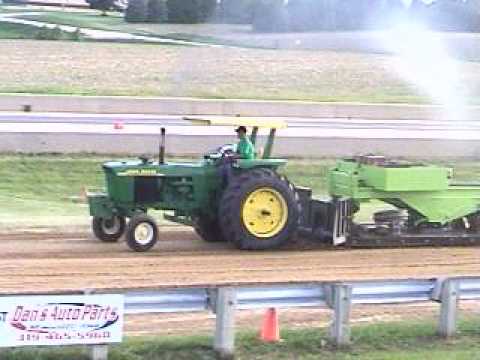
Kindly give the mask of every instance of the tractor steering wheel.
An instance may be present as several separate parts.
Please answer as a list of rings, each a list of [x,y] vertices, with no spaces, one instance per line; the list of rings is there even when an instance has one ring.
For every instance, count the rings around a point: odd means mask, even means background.
[[[235,155],[236,153],[236,145],[234,144],[226,144],[217,148],[217,149],[207,153],[204,158],[213,159],[221,159],[231,157]]]
[[[151,162],[151,161],[148,156],[144,155],[142,155],[138,157],[139,159],[142,163],[143,164],[147,164]]]

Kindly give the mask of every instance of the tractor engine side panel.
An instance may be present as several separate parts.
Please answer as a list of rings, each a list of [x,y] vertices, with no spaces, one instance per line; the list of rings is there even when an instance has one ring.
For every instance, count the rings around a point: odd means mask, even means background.
[[[201,212],[216,213],[216,191],[220,186],[220,179],[218,175],[218,169],[214,166],[205,163],[195,164],[188,163],[144,164],[136,162],[112,162],[104,165],[108,197],[119,211],[128,215],[139,209],[145,209],[152,208],[162,210],[172,210],[184,215],[193,215]]]

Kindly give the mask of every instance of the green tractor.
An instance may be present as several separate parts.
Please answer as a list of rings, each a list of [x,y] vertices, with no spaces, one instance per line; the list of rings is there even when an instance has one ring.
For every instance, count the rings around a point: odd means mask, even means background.
[[[343,245],[363,247],[390,246],[447,245],[467,245],[480,243],[480,182],[457,183],[452,180],[452,169],[419,163],[392,161],[381,156],[367,155],[349,159],[339,160],[334,168],[329,171],[328,178],[330,198],[325,200],[313,198],[310,189],[297,189],[302,201],[301,230],[314,237],[329,241],[334,245]],[[356,215],[363,205],[373,200],[379,203],[388,204],[390,208],[376,211],[369,221],[360,221]]]
[[[271,128],[263,155],[251,160],[234,158],[231,145],[225,145],[207,154],[198,163],[176,163],[164,161],[165,130],[163,128],[158,162],[143,157],[139,160],[122,162],[108,162],[103,165],[106,178],[106,192],[88,194],[90,213],[93,217],[93,231],[98,239],[108,242],[116,241],[125,233],[128,246],[135,251],[148,251],[158,241],[158,228],[154,219],[146,213],[150,209],[167,210],[173,213],[165,216],[168,220],[192,226],[206,242],[229,241],[239,249],[260,250],[277,248],[286,243],[297,231],[333,245],[369,247],[385,246],[460,245],[480,243],[480,182],[454,183],[450,169],[426,164],[392,161],[380,156],[369,155],[340,160],[328,173],[329,199],[313,197],[311,189],[294,186],[276,172],[287,160],[271,158],[276,129],[287,127],[286,123],[278,120],[262,121],[246,118],[228,118],[194,119],[187,120],[200,125],[246,126],[252,128],[250,140],[255,145],[259,128]],[[360,221],[358,215],[362,206],[371,201],[387,204],[390,208],[376,211],[369,221]],[[221,172],[227,163],[230,169],[227,182]]]
[[[158,161],[145,158],[131,161],[114,161],[103,164],[106,181],[106,192],[87,193],[94,235],[104,242],[115,242],[125,233],[127,245],[134,251],[147,251],[155,245],[159,236],[156,220],[147,214],[150,209],[171,211],[163,216],[170,221],[192,226],[203,239],[208,242],[229,241],[239,248],[252,250],[276,248],[287,242],[295,232],[299,223],[300,209],[298,196],[293,186],[283,177],[277,173],[278,168],[285,164],[287,160],[271,158],[276,129],[285,128],[286,122],[275,120],[266,122],[250,118],[185,118],[194,124],[203,125],[242,126],[253,128],[249,139],[255,145],[259,128],[269,128],[270,132],[262,155],[254,159],[237,159],[231,145],[225,145],[205,155],[201,161],[193,163],[165,162],[165,131],[163,127]],[[229,176],[226,182],[222,174],[224,167],[229,166]]]

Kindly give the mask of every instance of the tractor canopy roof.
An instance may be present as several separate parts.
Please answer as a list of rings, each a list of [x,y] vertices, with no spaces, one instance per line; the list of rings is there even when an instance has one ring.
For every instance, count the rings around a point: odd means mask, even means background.
[[[233,116],[225,117],[217,116],[219,117],[184,117],[184,120],[190,121],[192,124],[196,125],[215,126],[213,125],[222,126],[240,126],[251,127],[264,128],[279,129],[288,127],[286,121],[279,119],[261,119],[250,117],[237,117]]]

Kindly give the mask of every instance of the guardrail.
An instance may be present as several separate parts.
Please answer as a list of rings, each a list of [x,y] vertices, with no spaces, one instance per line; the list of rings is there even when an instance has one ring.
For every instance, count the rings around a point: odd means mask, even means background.
[[[440,303],[440,316],[438,328],[439,334],[444,337],[454,336],[456,329],[457,305],[459,300],[467,300],[480,299],[480,277],[454,277],[420,280],[411,279],[405,280],[306,283],[296,284],[278,284],[255,286],[236,286],[201,288],[188,288],[125,292],[125,314],[166,313],[212,311],[217,315],[213,347],[222,358],[229,358],[233,356],[235,339],[235,314],[237,310],[269,308],[314,307],[329,308],[333,311],[329,335],[331,341],[339,347],[350,343],[349,317],[352,306],[360,304],[396,304],[432,301]],[[95,360],[107,360],[108,345],[97,345],[92,347],[91,358]]]

